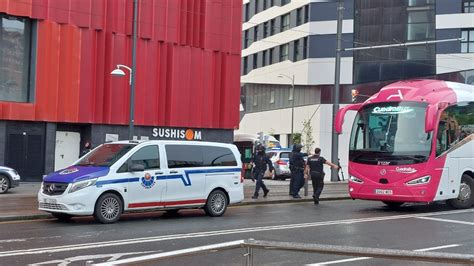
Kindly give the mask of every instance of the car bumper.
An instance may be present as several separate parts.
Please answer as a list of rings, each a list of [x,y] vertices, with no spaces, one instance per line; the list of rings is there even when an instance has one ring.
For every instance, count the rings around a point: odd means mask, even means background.
[[[424,186],[402,187],[396,186],[392,186],[370,185],[362,186],[349,182],[349,193],[352,199],[357,199],[374,200],[385,201],[408,202],[423,202],[425,203],[433,201],[434,195],[430,192],[428,187]],[[381,192],[387,194],[377,194]]]
[[[20,180],[19,179],[17,180],[13,180],[13,182],[11,184],[11,188],[17,187],[20,186]]]
[[[84,215],[91,215],[94,213],[94,209],[96,198],[90,190],[86,188],[80,191],[73,193],[69,193],[65,192],[64,194],[56,196],[46,195],[41,190],[38,194],[38,209],[41,211],[58,213],[62,213],[81,216]]]

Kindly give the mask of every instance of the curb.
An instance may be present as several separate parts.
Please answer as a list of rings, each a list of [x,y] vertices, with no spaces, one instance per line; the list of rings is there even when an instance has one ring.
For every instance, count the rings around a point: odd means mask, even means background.
[[[291,203],[312,202],[313,200],[312,198],[292,199],[288,199],[274,200],[258,200],[243,202],[236,204],[231,205],[230,207],[261,205],[276,204]],[[50,219],[55,218],[50,214],[32,214],[28,215],[24,215],[0,216],[0,222],[23,221],[28,221],[44,219]],[[352,199],[348,196],[342,196],[340,197],[321,198],[320,201],[330,201],[343,200]]]

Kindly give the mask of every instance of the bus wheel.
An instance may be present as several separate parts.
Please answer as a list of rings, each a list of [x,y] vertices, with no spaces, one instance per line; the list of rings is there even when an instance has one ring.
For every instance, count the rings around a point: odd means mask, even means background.
[[[212,217],[217,217],[221,216],[225,213],[227,206],[227,202],[228,202],[226,194],[221,190],[215,190],[210,193],[210,194],[207,200],[207,202],[204,208],[206,214]]]
[[[458,198],[449,200],[446,202],[454,208],[458,209],[462,209],[469,208],[473,205],[474,198],[473,196],[474,188],[474,183],[473,179],[469,176],[467,175],[463,175],[461,181]]]
[[[72,216],[73,215],[62,213],[51,213],[53,217],[54,217],[58,220],[62,222],[67,222],[71,220]]]
[[[404,204],[404,202],[400,202],[388,201],[381,201],[385,204],[390,208],[397,208]]]
[[[123,203],[121,199],[116,195],[112,193],[106,193],[101,196],[97,201],[95,207],[94,216],[97,221],[104,224],[108,224],[116,222],[120,217],[122,213],[123,207]]]

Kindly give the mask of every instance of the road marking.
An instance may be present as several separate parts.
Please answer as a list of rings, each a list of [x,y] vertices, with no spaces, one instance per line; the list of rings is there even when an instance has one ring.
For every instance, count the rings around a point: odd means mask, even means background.
[[[30,266],[46,265],[51,264],[56,264],[59,266],[66,266],[72,263],[76,263],[82,261],[88,261],[96,259],[100,259],[109,258],[106,262],[112,262],[117,260],[125,256],[141,255],[144,254],[157,252],[161,252],[161,250],[159,251],[150,251],[140,252],[120,253],[108,254],[90,255],[78,256],[62,259],[48,261],[30,264]]]
[[[307,266],[313,266],[326,265],[343,263],[348,262],[358,261],[372,259],[372,257],[356,257],[358,258],[354,258],[338,260],[333,261],[323,262],[312,264],[307,264]],[[452,245],[447,245],[434,247],[419,249],[413,250],[416,251],[420,252],[429,251],[443,249],[461,246],[460,244],[450,244]]]
[[[426,213],[406,215],[383,216],[377,217],[357,219],[340,220],[320,222],[294,224],[243,228],[192,233],[186,233],[171,235],[149,237],[135,238],[119,240],[87,243],[39,248],[20,250],[16,250],[0,252],[0,258],[14,256],[39,254],[65,252],[65,251],[69,251],[118,246],[156,242],[171,240],[185,239],[206,237],[224,235],[238,234],[254,232],[258,232],[278,230],[284,230],[302,228],[314,227],[330,225],[340,225],[393,220],[414,218],[421,217],[445,215],[454,214],[474,212],[474,209],[467,209],[463,210],[458,210]]]
[[[474,224],[474,222],[469,222],[461,221],[446,219],[437,218],[429,217],[417,217],[417,219],[421,219],[437,221],[444,222],[453,223],[469,225],[473,226]]]

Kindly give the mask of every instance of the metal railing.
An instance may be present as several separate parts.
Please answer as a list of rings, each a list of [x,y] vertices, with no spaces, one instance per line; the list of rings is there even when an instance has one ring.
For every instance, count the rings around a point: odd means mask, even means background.
[[[288,242],[265,241],[248,239],[203,246],[149,255],[103,263],[93,264],[89,261],[86,265],[95,265],[99,266],[132,264],[148,262],[203,253],[211,251],[218,251],[241,248],[245,248],[245,252],[243,255],[246,259],[246,266],[253,266],[255,249],[278,250],[336,255],[400,260],[411,261],[418,261],[457,264],[474,265],[474,255],[470,255],[451,253],[431,252],[402,250],[375,248],[329,245],[311,244]]]

